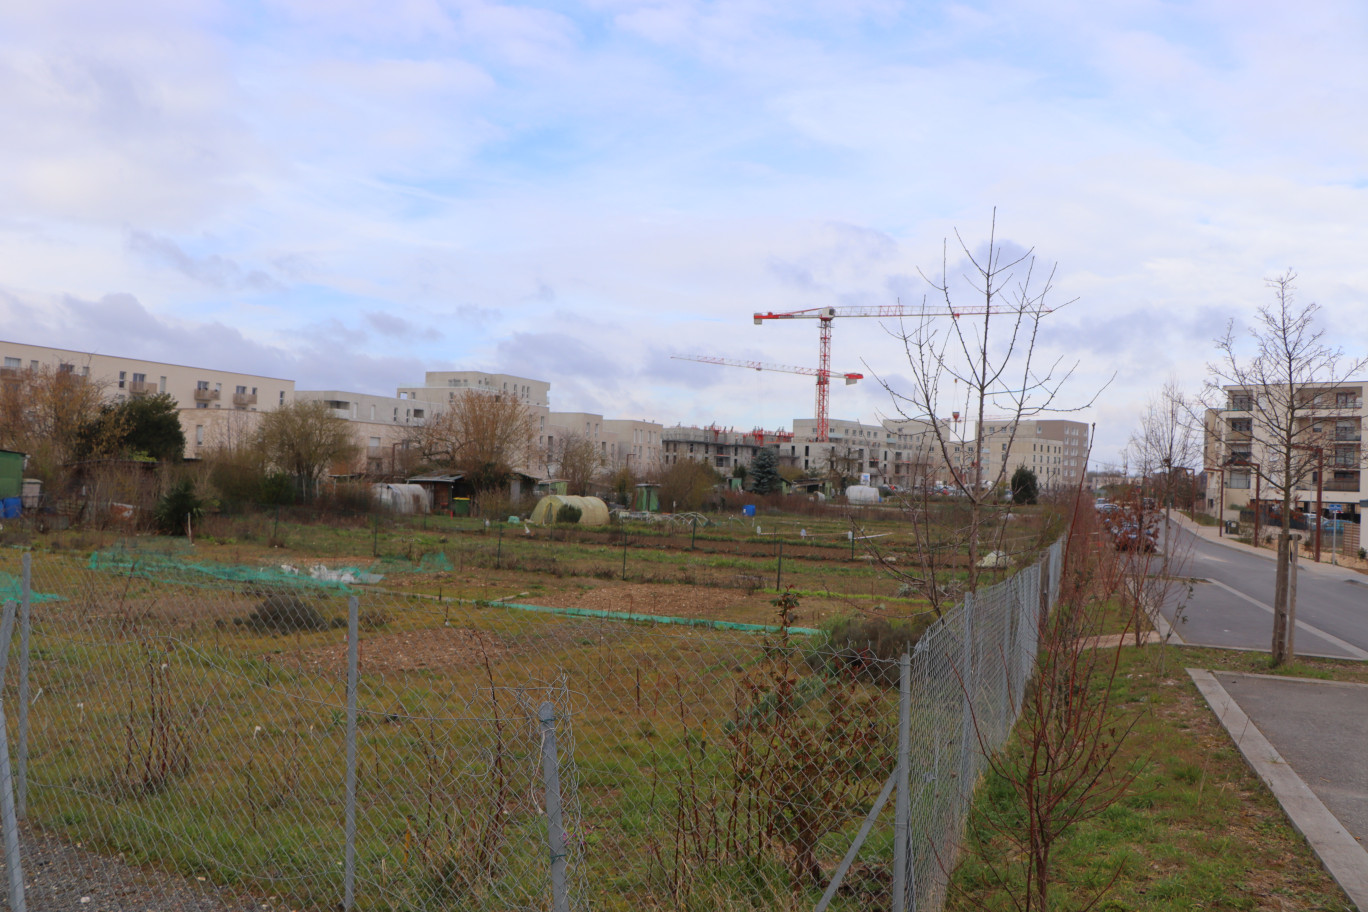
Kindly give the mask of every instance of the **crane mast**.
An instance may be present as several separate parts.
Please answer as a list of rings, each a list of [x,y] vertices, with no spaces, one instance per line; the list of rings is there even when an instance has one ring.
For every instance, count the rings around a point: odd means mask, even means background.
[[[817,370],[815,411],[817,424],[816,441],[827,442],[829,434],[829,417],[828,413],[831,339],[832,323],[836,317],[889,318],[940,316],[980,316],[1009,311],[994,307],[970,307],[939,311],[931,311],[921,307],[906,307],[899,303],[892,305],[847,306],[827,306],[787,312],[757,312],[753,314],[754,323],[761,326],[766,320],[817,319],[819,332],[819,366]]]

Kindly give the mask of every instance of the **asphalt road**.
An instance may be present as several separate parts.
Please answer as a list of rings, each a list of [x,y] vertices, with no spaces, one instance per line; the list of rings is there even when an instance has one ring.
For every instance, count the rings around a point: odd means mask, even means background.
[[[1275,552],[1261,551],[1211,541],[1175,525],[1172,544],[1164,543],[1176,563],[1170,575],[1192,579],[1194,583],[1173,586],[1163,611],[1182,641],[1195,645],[1268,651],[1271,642]],[[1301,655],[1368,660],[1368,577],[1341,568],[1301,561],[1299,565],[1294,650]]]

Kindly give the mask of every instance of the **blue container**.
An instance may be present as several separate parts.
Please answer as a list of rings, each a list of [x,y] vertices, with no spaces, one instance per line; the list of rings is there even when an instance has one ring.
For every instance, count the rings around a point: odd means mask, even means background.
[[[743,515],[747,517],[754,517],[756,514],[756,507],[752,504],[743,505]]]
[[[0,518],[17,518],[21,515],[22,505],[22,497],[12,497],[8,498],[0,499]]]

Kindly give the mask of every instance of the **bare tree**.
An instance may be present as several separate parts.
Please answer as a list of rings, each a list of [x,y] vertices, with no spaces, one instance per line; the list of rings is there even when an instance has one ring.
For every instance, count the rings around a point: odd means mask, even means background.
[[[353,458],[358,448],[348,422],[338,417],[321,401],[295,401],[263,414],[257,433],[257,447],[266,463],[295,477],[300,495],[305,499],[311,498],[316,490],[318,481],[333,463]]]
[[[445,411],[414,430],[413,445],[425,462],[463,473],[478,492],[503,487],[515,470],[526,466],[536,438],[536,421],[529,407],[520,397],[468,389],[457,395]]]
[[[1165,567],[1167,571],[1171,537],[1171,511],[1180,480],[1193,472],[1202,456],[1202,447],[1197,415],[1201,406],[1184,394],[1175,378],[1170,378],[1156,395],[1149,400],[1139,426],[1132,434],[1128,448],[1145,484],[1156,483],[1164,509]]]
[[[1020,422],[1046,414],[1085,409],[1095,398],[1067,408],[1059,404],[1060,393],[1078,364],[1064,365],[1061,358],[1043,364],[1036,349],[1043,319],[1070,303],[1053,304],[1055,266],[1039,273],[1033,251],[1009,254],[996,236],[996,210],[985,250],[976,255],[956,231],[956,240],[969,266],[964,281],[981,303],[970,308],[956,302],[949,271],[948,244],[944,245],[940,276],[934,279],[924,276],[935,292],[922,300],[922,316],[903,323],[896,334],[903,345],[911,370],[911,387],[898,389],[881,380],[892,399],[897,421],[924,421],[934,436],[936,449],[947,466],[954,486],[968,499],[969,515],[964,538],[969,553],[968,588],[977,588],[980,545],[985,532],[986,506],[1007,477],[1008,465],[1004,459],[990,474],[985,472],[981,450],[987,424],[1005,427],[1005,451],[1010,452]],[[975,424],[973,439],[957,439],[951,424],[939,418],[959,406],[960,395],[967,420]],[[973,449],[965,459],[966,444]]]
[[[9,371],[0,381],[0,447],[29,454],[28,473],[44,480],[46,487],[58,486],[65,475],[63,467],[79,453],[102,455],[117,448],[117,440],[122,436],[122,426],[98,421],[105,396],[105,384],[76,372],[73,365],[63,365],[56,369],[46,365]]]
[[[563,436],[556,442],[553,462],[559,477],[567,482],[567,493],[573,495],[584,495],[589,493],[589,486],[607,467],[606,453],[589,438],[579,434],[572,433]]]
[[[1368,359],[1346,360],[1341,349],[1324,342],[1324,330],[1315,326],[1318,304],[1298,305],[1295,298],[1295,273],[1290,270],[1265,282],[1273,293],[1273,303],[1259,307],[1253,326],[1238,334],[1232,318],[1223,337],[1216,339],[1217,358],[1208,365],[1208,405],[1222,413],[1215,428],[1225,443],[1227,466],[1241,467],[1265,484],[1282,504],[1275,579],[1272,665],[1279,665],[1290,658],[1288,577],[1292,510],[1297,489],[1306,487],[1333,438],[1335,418],[1352,412],[1349,402],[1355,392],[1335,388],[1350,375],[1363,369]]]

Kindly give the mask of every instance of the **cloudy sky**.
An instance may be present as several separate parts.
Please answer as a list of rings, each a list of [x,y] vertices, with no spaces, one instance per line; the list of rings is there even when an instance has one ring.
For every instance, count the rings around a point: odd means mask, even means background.
[[[1055,310],[1041,329],[1042,354],[1081,362],[1062,402],[1084,403],[1115,376],[1085,418],[1099,424],[1094,463],[1116,460],[1143,403],[1169,374],[1196,390],[1217,334],[1270,299],[1263,280],[1295,267],[1301,299],[1321,304],[1323,324],[1347,350],[1368,350],[1368,7],[1359,0],[1312,2],[1017,0],[905,3],[888,0],[592,0],[539,3],[429,0],[6,0],[0,17],[0,336],[21,341],[296,378],[299,386],[392,394],[430,369],[483,369],[550,380],[553,408],[674,422],[779,427],[813,413],[810,379],[670,360],[683,352],[816,366],[818,329],[812,320],[753,325],[753,311],[921,301],[949,236],[951,276],[964,270],[954,232],[980,254],[996,207],[998,237],[1009,252],[1033,249],[1041,269],[1055,265]],[[906,383],[907,357],[878,320],[836,321],[832,366]],[[871,421],[892,411],[886,392],[867,383],[832,387],[832,416]]]

